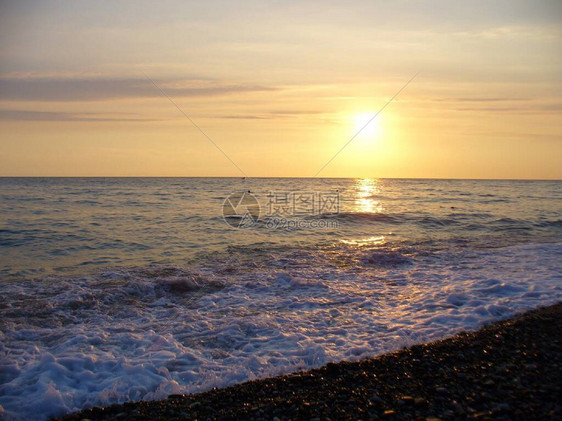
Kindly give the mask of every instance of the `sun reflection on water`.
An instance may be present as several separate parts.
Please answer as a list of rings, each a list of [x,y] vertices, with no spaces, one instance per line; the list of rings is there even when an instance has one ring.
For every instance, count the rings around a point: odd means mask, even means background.
[[[359,239],[341,240],[341,242],[345,244],[350,245],[361,247],[366,246],[377,246],[385,244],[385,237],[381,235],[382,236],[375,236],[367,238]]]
[[[380,191],[380,184],[378,180],[366,178],[357,180],[356,188],[357,192],[357,196],[355,203],[356,211],[363,213],[381,213],[383,209],[382,205],[376,198]]]
[[[365,214],[372,214],[381,213],[383,210],[383,206],[377,199],[380,192],[380,181],[375,179],[366,178],[364,179],[358,179],[354,187],[355,192],[354,203],[354,212]],[[375,247],[377,248],[386,244],[385,236],[381,235],[368,237],[340,240],[345,245],[357,247]]]

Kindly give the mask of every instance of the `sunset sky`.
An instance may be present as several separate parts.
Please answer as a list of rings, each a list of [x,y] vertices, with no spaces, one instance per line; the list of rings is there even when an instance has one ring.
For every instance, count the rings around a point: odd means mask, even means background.
[[[420,73],[380,115],[319,174],[328,177],[562,178],[562,3],[558,1],[308,1],[205,1],[1,1],[0,6],[0,176],[241,176],[240,171],[217,150],[144,75],[151,77],[248,176],[312,177],[415,73]]]

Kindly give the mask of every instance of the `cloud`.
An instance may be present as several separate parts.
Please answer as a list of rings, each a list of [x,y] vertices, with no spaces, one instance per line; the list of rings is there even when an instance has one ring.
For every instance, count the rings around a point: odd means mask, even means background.
[[[273,110],[273,111],[261,114],[247,114],[229,115],[225,115],[219,116],[219,118],[230,119],[269,119],[288,118],[296,116],[302,116],[324,114],[324,111],[300,110]]]
[[[500,97],[452,97],[450,98],[437,98],[432,101],[450,104],[444,105],[449,109],[457,111],[483,112],[498,113],[527,114],[550,114],[559,113],[562,108],[562,103],[548,98]]]
[[[538,26],[521,25],[517,26],[494,26],[483,29],[473,28],[472,30],[455,32],[452,33],[453,36],[457,36],[479,38],[490,40],[491,39],[511,38],[515,37],[519,38],[545,40],[556,40],[559,35],[558,33],[557,26],[551,26],[547,25],[543,26]]]
[[[501,97],[459,97],[455,98],[439,98],[434,101],[441,102],[494,102],[515,101],[530,101],[532,98],[523,98]]]
[[[562,103],[552,103],[550,104],[545,104],[542,108],[543,110],[548,111],[553,111],[557,112],[562,111]]]
[[[5,77],[0,79],[0,99],[18,101],[89,101],[130,98],[150,98],[163,96],[160,92],[149,80],[142,78],[98,78],[62,77]],[[236,93],[276,90],[274,88],[255,85],[233,84],[226,84],[215,81],[188,79],[187,80],[155,81],[170,97],[218,96]]]
[[[491,113],[502,113],[525,114],[538,114],[542,115],[549,114],[559,114],[560,110],[562,109],[562,105],[558,104],[549,104],[545,105],[540,105],[519,107],[515,106],[497,107],[458,107],[453,109],[456,111],[484,112]]]
[[[236,119],[245,120],[243,119],[253,120],[270,119],[274,118],[273,116],[269,116],[251,115],[221,115],[223,116],[219,116],[219,118],[226,119]]]
[[[153,121],[153,120],[141,118],[121,117],[121,115],[132,115],[130,114],[117,114],[117,117],[107,117],[100,113],[76,113],[62,112],[40,111],[18,110],[0,110],[0,120],[9,121],[62,121],[66,122],[70,121],[85,122],[138,122]]]
[[[138,114],[130,113],[113,113],[70,112],[46,111],[11,109],[0,110],[0,121],[52,121],[67,122],[71,121],[78,122],[136,122],[159,121],[159,119],[150,119],[138,117]],[[279,110],[260,114],[243,114],[221,115],[211,115],[205,116],[211,118],[232,119],[243,120],[268,120],[282,118],[289,118],[293,116],[321,114],[323,112],[317,111],[302,111]]]
[[[483,107],[479,108],[475,107],[464,107],[462,108],[455,108],[456,111],[465,111],[488,112],[498,112],[519,113],[529,111],[526,109],[524,109],[516,107]]]

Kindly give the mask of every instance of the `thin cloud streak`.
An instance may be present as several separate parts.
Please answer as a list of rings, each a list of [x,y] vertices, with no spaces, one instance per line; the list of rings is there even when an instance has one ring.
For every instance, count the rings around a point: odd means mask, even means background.
[[[498,113],[525,114],[528,115],[540,115],[559,114],[562,109],[562,106],[558,105],[550,105],[548,106],[524,107],[466,107],[454,108],[455,111],[466,112],[475,112]]]
[[[246,120],[268,120],[276,118],[273,116],[268,116],[248,115],[224,115],[217,117],[223,119]]]
[[[16,77],[5,77],[0,79],[0,100],[25,101],[91,101],[113,99],[136,98],[155,98],[159,96],[150,82],[144,79],[126,78],[88,78],[44,77],[22,78]],[[256,85],[230,84],[210,81],[192,80],[174,80],[164,84],[166,91],[175,97],[186,97],[219,96],[237,93],[267,91],[273,91],[277,88]]]
[[[242,120],[246,119],[251,120],[266,120],[281,119],[292,118],[302,116],[308,116],[324,114],[327,112],[321,111],[297,111],[281,110],[283,111],[276,110],[278,111],[265,112],[262,114],[244,114],[224,115],[218,116],[218,118],[229,119],[238,119]]]
[[[495,97],[489,97],[491,98],[483,97],[473,97],[475,98],[467,97],[460,97],[456,98],[442,98],[434,99],[434,101],[439,102],[496,102],[519,101],[530,101],[534,98],[527,98]]]
[[[101,117],[102,113],[75,113],[63,112],[41,111],[19,110],[0,110],[0,120],[5,121],[31,121],[54,122],[145,122],[154,121],[153,119],[139,118],[132,118],[118,117],[114,118],[106,117]]]

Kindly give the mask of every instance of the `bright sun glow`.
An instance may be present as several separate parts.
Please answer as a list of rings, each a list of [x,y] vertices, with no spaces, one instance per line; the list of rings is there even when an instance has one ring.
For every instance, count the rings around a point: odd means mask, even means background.
[[[359,113],[354,116],[355,128],[355,133],[361,130],[360,136],[366,138],[372,138],[377,137],[380,133],[380,120],[381,116],[378,116],[369,122],[375,114],[374,112],[370,113],[367,112],[363,113]],[[368,123],[369,123],[365,128],[364,126]]]

